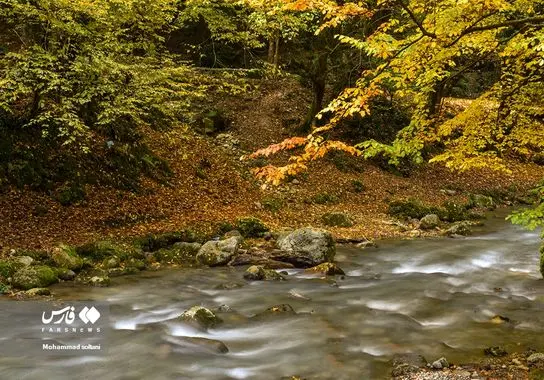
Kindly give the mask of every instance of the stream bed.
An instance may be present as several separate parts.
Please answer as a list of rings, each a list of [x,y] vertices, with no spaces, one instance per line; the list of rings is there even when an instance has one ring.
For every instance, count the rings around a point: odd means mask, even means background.
[[[242,277],[245,268],[226,268],[148,271],[137,275],[115,278],[110,288],[75,287],[67,282],[53,286],[52,290],[59,299],[107,302],[110,306],[111,330],[108,335],[109,355],[100,356],[0,358],[0,379],[278,379],[296,374],[311,379],[387,379],[391,369],[389,363],[394,354],[411,352],[423,355],[429,362],[445,355],[452,363],[464,363],[481,359],[484,347],[501,345],[508,351],[520,351],[530,347],[542,350],[544,346],[544,283],[538,270],[539,232],[529,232],[505,222],[502,214],[488,219],[477,235],[464,238],[445,238],[405,241],[380,241],[378,248],[359,249],[351,246],[338,246],[336,260],[347,276],[327,279],[305,275],[302,271],[289,269],[288,282],[245,282]],[[227,304],[233,311],[220,314],[225,323],[205,332],[180,322],[175,318],[193,305],[203,305],[213,310]],[[222,353],[176,344],[179,337],[203,337],[224,342],[230,352]],[[298,314],[256,320],[251,317],[272,305],[289,303]],[[496,314],[508,318],[509,322],[491,323]],[[229,286],[221,289],[223,284],[238,284],[242,287]]]

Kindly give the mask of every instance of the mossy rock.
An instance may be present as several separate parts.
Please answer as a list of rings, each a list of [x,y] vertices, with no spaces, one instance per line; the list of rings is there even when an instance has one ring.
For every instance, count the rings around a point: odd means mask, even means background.
[[[59,279],[65,281],[71,281],[75,279],[76,277],[76,273],[72,270],[65,268],[58,268],[56,272]]]
[[[25,295],[30,297],[43,296],[47,296],[51,295],[51,291],[47,288],[34,288],[27,290],[25,293]]]
[[[131,268],[137,271],[142,271],[146,269],[147,267],[145,261],[134,258],[130,258],[126,263],[126,268],[131,269]]]
[[[21,263],[14,260],[8,259],[6,260],[0,260],[0,277],[6,279],[10,277],[19,269],[25,267],[25,265]]]
[[[253,265],[249,267],[246,271],[243,276],[245,280],[252,281],[282,281],[286,279],[283,276],[274,270],[270,269],[267,269],[262,266]]]
[[[0,294],[5,294],[10,292],[11,290],[11,286],[2,282],[0,282]]]
[[[469,198],[469,203],[468,203],[470,207],[485,208],[483,209],[493,210],[496,206],[495,202],[493,197],[481,194],[472,194]]]
[[[56,266],[60,268],[66,268],[72,270],[77,271],[81,269],[83,265],[83,261],[76,252],[75,248],[63,244],[54,248],[52,254],[52,258]]]
[[[331,212],[323,215],[321,219],[323,223],[327,226],[336,227],[350,227],[354,225],[354,223],[350,215],[340,212]]]
[[[241,218],[236,221],[236,229],[240,232],[243,237],[260,237],[266,232],[270,230],[260,219],[253,217],[248,217],[246,218]]]
[[[30,266],[22,268],[15,272],[12,278],[12,284],[14,287],[26,290],[34,288],[41,288],[46,287],[58,281],[58,276],[56,271],[47,266]]]
[[[445,202],[441,207],[424,205],[421,201],[413,198],[410,198],[406,200],[400,200],[391,202],[388,207],[388,214],[397,218],[406,219],[412,218],[417,219],[421,219],[430,214],[434,214],[444,221],[453,222],[471,219],[477,219],[481,217],[480,215],[470,212],[467,208],[469,206],[449,201]]]
[[[110,278],[106,275],[102,275],[104,276],[95,276],[91,277],[88,281],[88,284],[98,287],[106,287],[110,285]]]
[[[131,257],[144,258],[143,252],[138,248],[128,244],[123,245],[111,242],[106,240],[107,241],[99,241],[86,244],[76,248],[76,253],[81,256],[96,261],[102,260],[108,257],[117,256],[121,261]]]
[[[119,267],[121,263],[120,259],[116,256],[112,256],[104,259],[102,263],[102,267],[105,269],[111,269]]]
[[[50,254],[50,253],[45,250],[37,250],[17,249],[13,255],[14,256],[18,257],[22,256],[26,256],[30,257],[36,261],[45,262],[46,262],[51,259]]]
[[[305,273],[313,273],[317,274],[333,276],[336,275],[345,275],[345,272],[339,267],[335,264],[330,262],[326,262],[310,268],[304,270]]]
[[[178,318],[184,321],[189,323],[206,329],[215,327],[224,321],[216,315],[210,310],[204,307],[200,306],[194,306],[187,310]]]
[[[411,218],[420,219],[424,217],[425,215],[433,213],[430,208],[424,205],[418,200],[411,198],[406,200],[400,200],[391,202],[388,207],[388,214],[392,216],[403,218]]]
[[[195,263],[195,259],[198,252],[201,247],[200,243],[190,243],[182,242],[174,244],[171,248],[164,248],[156,251],[153,255],[156,260],[161,263],[176,264],[180,265],[185,264],[191,265]]]

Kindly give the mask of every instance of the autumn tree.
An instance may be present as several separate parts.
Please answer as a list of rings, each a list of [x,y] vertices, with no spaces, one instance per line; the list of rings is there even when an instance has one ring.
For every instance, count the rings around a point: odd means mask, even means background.
[[[307,137],[289,140],[257,152],[253,156],[266,155],[278,150],[302,146],[302,153],[291,157],[290,163],[282,167],[270,166],[256,170],[258,175],[276,183],[290,174],[295,174],[304,169],[309,161],[321,157],[330,149],[339,149],[368,158],[383,155],[394,165],[407,158],[419,163],[428,158],[433,162],[442,162],[452,169],[465,170],[476,167],[488,167],[507,170],[503,158],[513,156],[527,160],[536,158],[544,148],[542,121],[543,108],[534,103],[543,96],[544,59],[542,1],[521,1],[507,2],[502,0],[461,2],[441,1],[431,4],[419,1],[380,1],[376,4],[350,3],[339,5],[332,1],[301,1],[285,2],[289,9],[318,8],[324,15],[323,30],[339,24],[351,18],[370,18],[381,11],[381,23],[372,34],[362,40],[346,35],[337,35],[338,40],[362,52],[372,59],[374,65],[362,72],[356,86],[347,88],[316,116],[332,115],[325,126],[314,129]],[[324,133],[338,126],[345,119],[370,113],[370,101],[387,93],[413,108],[411,122],[401,130],[392,144],[386,144],[373,140],[363,141],[354,146],[324,138]],[[481,63],[492,59],[500,66],[500,78],[459,115],[447,120],[440,116],[444,98],[463,73]],[[445,147],[442,151],[433,157],[425,157],[424,148],[430,145]]]

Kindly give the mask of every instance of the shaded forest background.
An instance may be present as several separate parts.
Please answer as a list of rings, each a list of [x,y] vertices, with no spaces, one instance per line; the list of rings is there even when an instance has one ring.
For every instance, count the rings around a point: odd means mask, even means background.
[[[536,226],[542,222],[542,187],[538,187],[531,201],[523,196],[544,177],[543,86],[544,66],[543,3],[539,1],[475,1],[458,9],[445,0],[432,7],[422,1],[350,3],[331,1],[148,1],[132,0],[100,1],[0,0],[0,186],[5,244],[42,245],[61,239],[66,222],[74,226],[74,236],[65,239],[87,240],[96,234],[133,234],[176,229],[199,222],[217,225],[251,213],[275,225],[317,223],[326,210],[357,210],[359,229],[338,229],[339,234],[383,235],[396,233],[382,223],[387,205],[395,198],[419,197],[431,203],[465,202],[473,193],[490,192],[503,201],[536,202],[533,211],[520,214],[514,220]],[[452,173],[442,166],[464,173]]]

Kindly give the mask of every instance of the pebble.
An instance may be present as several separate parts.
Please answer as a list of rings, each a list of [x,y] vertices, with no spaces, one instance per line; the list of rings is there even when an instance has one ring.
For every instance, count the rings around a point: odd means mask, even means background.
[[[449,367],[449,364],[446,358],[444,357],[442,357],[432,363],[432,367],[436,369],[441,369]]]

